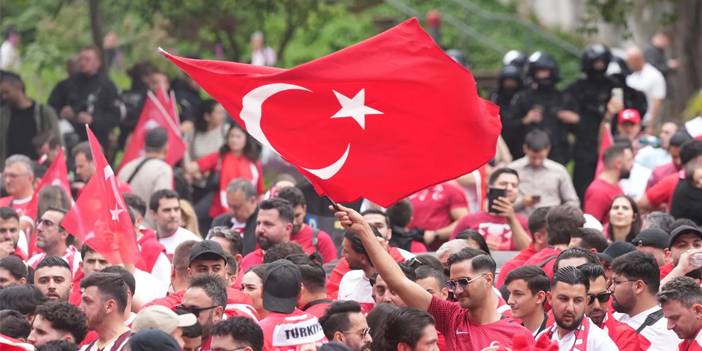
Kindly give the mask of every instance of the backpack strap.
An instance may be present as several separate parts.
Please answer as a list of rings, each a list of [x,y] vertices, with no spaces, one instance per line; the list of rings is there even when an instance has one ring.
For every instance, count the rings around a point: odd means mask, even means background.
[[[644,322],[636,331],[637,334],[640,334],[642,330],[649,326],[651,326],[660,320],[663,316],[663,314],[662,309],[660,309],[655,312],[652,313],[647,316]]]
[[[318,239],[319,229],[315,227],[314,226],[313,231],[312,244],[314,245],[316,254],[317,253],[319,253],[319,241]]]
[[[138,164],[133,172],[127,180],[126,182],[128,183],[132,183],[131,182],[141,169],[146,163],[155,158],[150,157],[146,157],[148,158],[145,158]]]

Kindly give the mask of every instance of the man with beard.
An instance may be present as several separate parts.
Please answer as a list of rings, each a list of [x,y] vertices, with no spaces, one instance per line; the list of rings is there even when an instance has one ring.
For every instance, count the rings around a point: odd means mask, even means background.
[[[27,339],[27,342],[37,347],[54,340],[63,340],[77,344],[81,343],[86,335],[87,331],[84,314],[75,306],[63,301],[61,302],[49,302],[38,307],[31,327],[31,331]]]
[[[316,228],[312,228],[304,223],[307,212],[307,205],[304,195],[301,190],[293,186],[289,186],[279,190],[277,197],[287,200],[292,206],[294,210],[294,219],[291,237],[291,241],[298,243],[307,254],[319,253],[323,259],[324,263],[337,259],[337,250],[330,236],[325,232]]]
[[[175,250],[178,245],[183,242],[189,240],[202,241],[201,237],[180,226],[181,216],[181,212],[178,193],[169,189],[162,189],[153,193],[149,201],[149,205],[151,216],[155,223],[157,234],[159,241],[165,248],[168,256],[172,257]]]
[[[263,258],[267,249],[277,244],[285,242],[289,242],[292,234],[294,217],[294,212],[293,208],[289,202],[281,198],[266,199],[260,203],[256,221],[256,238],[259,248],[248,254],[242,259],[240,270],[242,276],[247,270],[253,266],[263,264]]]
[[[588,292],[588,305],[586,306],[585,313],[594,324],[606,331],[609,336],[622,351],[636,351],[640,350],[639,341],[636,331],[627,325],[616,320],[608,310],[611,293],[608,289],[608,283],[603,266],[597,264],[589,263],[578,267],[590,282],[590,286]]]
[[[80,283],[84,290],[80,306],[80,310],[85,314],[86,324],[89,330],[95,331],[98,335],[98,339],[85,346],[82,351],[121,351],[127,343],[132,332],[124,321],[129,298],[129,288],[120,275],[115,273],[94,272]]]
[[[33,283],[44,295],[47,299],[54,300],[58,300],[67,301],[71,291],[71,273],[70,268],[63,258],[56,256],[50,256],[45,258],[37,265],[33,275]]]
[[[330,305],[325,314],[319,321],[324,331],[325,336],[330,342],[335,341],[343,344],[347,346],[353,351],[368,351],[371,349],[372,337],[367,323],[366,318],[362,312],[360,304],[354,301],[337,301]]]
[[[534,129],[542,129],[549,133],[552,148],[548,158],[565,165],[570,159],[570,148],[568,140],[568,134],[575,124],[579,122],[580,117],[576,112],[577,106],[570,96],[558,90],[555,86],[559,79],[558,66],[553,57],[543,52],[537,51],[530,56],[527,65],[527,76],[530,81],[530,87],[516,94],[512,100],[509,110],[509,115],[503,120],[503,128],[515,131],[511,142],[520,146],[514,150],[512,156],[519,159],[524,155],[521,146],[524,142],[525,135]]]
[[[576,348],[589,351],[612,350],[619,350],[617,346],[604,331],[589,319],[585,317],[585,312],[588,302],[589,279],[576,267],[565,267],[556,271],[551,283],[551,290],[548,297],[556,323],[537,336],[537,340],[545,339],[558,342],[560,350],[572,350]]]
[[[633,153],[630,147],[616,144],[604,150],[603,159],[604,168],[594,181],[589,185],[585,193],[584,202],[584,212],[591,215],[596,219],[602,223],[606,222],[608,210],[614,198],[623,193],[619,185],[619,180],[628,178],[633,165]]]
[[[614,318],[636,330],[639,335],[639,344],[641,348],[651,351],[661,351],[670,350],[671,345],[677,345],[680,341],[673,331],[667,329],[668,320],[664,317],[661,308],[656,299],[656,294],[659,289],[659,269],[655,259],[652,255],[638,251],[632,251],[615,259],[612,264],[613,273],[610,290],[612,294],[613,301],[612,305],[615,310]]]
[[[211,342],[211,334],[213,326],[222,320],[227,303],[227,295],[226,284],[224,280],[218,276],[200,275],[192,279],[189,287],[183,296],[182,304],[177,307],[195,315],[202,329],[202,350],[209,350]]]
[[[663,313],[669,321],[669,328],[673,330],[682,340],[679,346],[679,350],[684,351],[698,351],[702,350],[702,289],[696,280],[686,277],[678,277],[663,286],[657,297],[662,306]]]
[[[666,269],[669,273],[662,279],[661,284],[663,285],[670,281],[674,278],[682,276],[687,276],[699,280],[702,276],[699,266],[693,263],[690,257],[702,255],[702,232],[699,228],[689,225],[682,225],[672,230],[670,237],[668,246],[670,253],[672,264],[664,266],[661,270]]]
[[[499,299],[493,288],[495,276],[496,262],[488,255],[466,255],[464,260],[459,254],[452,256],[449,265],[450,279],[447,283],[448,291],[454,294],[459,303],[443,300],[431,294],[419,285],[407,278],[390,254],[379,242],[370,226],[358,212],[340,205],[335,215],[343,227],[359,237],[373,265],[384,279],[390,289],[396,292],[408,306],[429,312],[436,319],[436,329],[445,336],[446,348],[450,350],[481,350],[489,346],[498,346],[511,347],[514,335],[523,335],[529,339],[533,339],[529,330],[519,324],[516,320],[502,315],[498,310]]]

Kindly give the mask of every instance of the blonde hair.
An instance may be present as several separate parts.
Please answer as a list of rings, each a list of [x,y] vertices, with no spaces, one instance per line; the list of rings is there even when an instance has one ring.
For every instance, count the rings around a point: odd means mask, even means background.
[[[190,231],[202,237],[199,230],[198,221],[197,216],[192,205],[188,201],[183,199],[179,199],[179,202],[181,210],[181,226]]]

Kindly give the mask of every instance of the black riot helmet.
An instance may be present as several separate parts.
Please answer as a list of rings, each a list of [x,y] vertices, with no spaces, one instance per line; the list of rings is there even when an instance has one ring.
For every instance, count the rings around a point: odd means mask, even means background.
[[[502,67],[498,76],[498,86],[501,90],[503,88],[503,84],[506,80],[511,79],[516,81],[517,85],[513,90],[518,90],[522,88],[523,82],[522,76],[523,72],[519,67],[512,65],[507,65]]]
[[[560,79],[558,65],[554,58],[550,55],[540,51],[538,51],[529,56],[527,67],[527,75],[531,82],[536,84],[540,87],[553,87],[558,81]],[[552,75],[547,79],[540,79],[536,78],[536,72],[543,69],[550,70]]]
[[[502,63],[504,67],[509,65],[514,66],[520,69],[520,71],[523,71],[528,61],[527,55],[517,50],[509,50],[503,57]]]
[[[612,59],[612,55],[608,47],[602,44],[594,44],[589,46],[588,46],[581,56],[581,70],[590,78],[604,78],[609,65]],[[595,67],[597,61],[601,61],[602,63],[600,68]]]

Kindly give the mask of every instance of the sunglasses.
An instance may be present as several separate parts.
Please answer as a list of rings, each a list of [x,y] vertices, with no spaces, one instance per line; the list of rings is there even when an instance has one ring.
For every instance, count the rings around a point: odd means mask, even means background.
[[[198,308],[200,307],[190,306],[180,305],[175,308],[181,310],[186,311],[193,314],[197,318],[201,312],[212,309],[213,309],[219,306],[215,306],[206,307]]]
[[[612,292],[605,292],[595,295],[588,295],[589,299],[587,304],[592,304],[596,300],[603,304],[608,302],[610,299]]]
[[[467,289],[470,284],[476,280],[484,276],[487,273],[483,273],[478,276],[474,278],[471,278],[467,277],[454,280],[448,280],[445,285],[448,291],[452,293],[455,292],[457,287],[459,287],[463,290]]]

